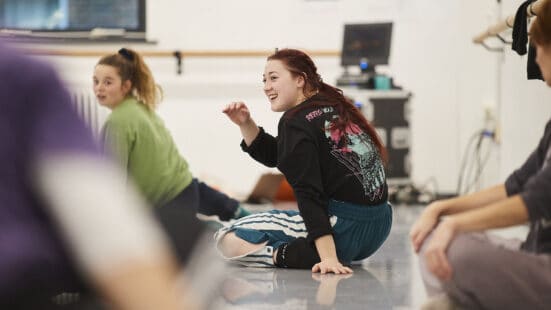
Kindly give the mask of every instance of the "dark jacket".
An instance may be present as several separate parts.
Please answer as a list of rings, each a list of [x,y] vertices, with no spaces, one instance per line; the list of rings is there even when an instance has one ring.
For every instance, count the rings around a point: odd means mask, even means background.
[[[242,148],[258,161],[270,167],[277,167],[285,176],[294,190],[300,212],[308,230],[309,239],[314,240],[332,232],[328,214],[328,204],[330,199],[368,206],[378,205],[387,201],[388,192],[383,163],[375,145],[368,134],[355,125],[350,126],[344,133],[329,128],[332,121],[339,116],[333,107],[315,106],[316,102],[322,103],[328,99],[318,94],[284,113],[279,122],[277,138],[265,133],[263,129],[248,148],[242,141]]]
[[[511,174],[507,179],[505,183],[506,190],[508,195],[520,194],[528,210],[530,222],[530,230],[526,240],[522,246],[524,250],[537,253],[551,253],[551,167],[550,163],[551,157],[551,119],[546,125],[544,134],[539,143],[537,148],[531,154],[522,166]]]

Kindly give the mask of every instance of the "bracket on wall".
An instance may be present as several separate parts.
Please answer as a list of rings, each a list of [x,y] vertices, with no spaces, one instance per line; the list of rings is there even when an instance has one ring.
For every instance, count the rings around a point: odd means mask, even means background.
[[[174,53],[173,54],[176,59],[176,63],[177,67],[176,66],[177,74],[180,75],[182,74],[182,55],[181,51],[174,51]]]

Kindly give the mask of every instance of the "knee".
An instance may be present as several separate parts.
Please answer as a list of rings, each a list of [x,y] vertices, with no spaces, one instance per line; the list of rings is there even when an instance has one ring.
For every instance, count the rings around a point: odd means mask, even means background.
[[[452,277],[450,281],[443,282],[428,270],[426,258],[427,244],[429,243],[431,236],[427,238],[420,250],[419,257],[419,262],[421,274],[427,293],[431,296],[445,292],[450,293],[449,289],[459,284],[473,279],[472,273],[477,273],[477,251],[470,240],[472,238],[468,235],[460,234],[451,241],[446,253],[447,258],[453,273]]]
[[[477,243],[473,241],[474,236],[471,234],[460,234],[453,239],[448,248],[447,254],[448,260],[453,270],[460,271],[468,270],[472,270],[476,269],[480,265],[482,261],[480,256],[483,251],[479,247]]]
[[[239,238],[234,234],[236,233],[228,233],[219,241],[218,246],[218,248],[221,252],[224,257],[229,258],[235,257],[237,256],[244,255],[243,250],[240,246]]]
[[[232,258],[246,255],[250,253],[258,250],[263,247],[266,243],[258,244],[254,244],[246,241],[236,236],[235,232],[231,232],[224,235],[218,244],[218,248],[224,257],[228,258]]]
[[[492,251],[489,249],[491,245],[486,243],[480,239],[478,234],[460,234],[451,243],[447,252],[448,261],[452,269],[453,274],[451,280],[446,285],[446,291],[451,295],[456,297],[462,294],[461,291],[469,290],[469,287],[490,286],[492,270],[496,270],[497,258],[488,254]]]
[[[453,269],[457,268],[461,270],[474,264],[478,261],[476,255],[480,252],[476,246],[472,241],[473,236],[470,234],[459,234],[451,241],[448,247],[446,254],[448,261]],[[431,239],[432,235],[429,235],[424,242],[419,252],[419,259],[423,262],[425,261],[425,257],[427,246]]]

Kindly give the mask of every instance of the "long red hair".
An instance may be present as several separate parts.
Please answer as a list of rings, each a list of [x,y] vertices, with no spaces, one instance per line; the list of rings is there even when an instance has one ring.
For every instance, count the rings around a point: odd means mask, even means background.
[[[355,124],[368,134],[377,148],[381,157],[386,164],[387,160],[387,153],[375,129],[367,120],[358,108],[354,105],[352,101],[346,98],[341,90],[325,83],[317,72],[317,68],[312,59],[305,53],[299,50],[293,49],[280,49],[266,59],[269,60],[277,60],[281,61],[294,77],[301,76],[305,79],[305,85],[303,90],[305,95],[314,94],[317,92],[330,100],[324,101],[315,101],[313,104],[320,107],[331,106],[336,110],[339,116],[333,124],[331,129],[346,132],[347,127],[351,124]]]

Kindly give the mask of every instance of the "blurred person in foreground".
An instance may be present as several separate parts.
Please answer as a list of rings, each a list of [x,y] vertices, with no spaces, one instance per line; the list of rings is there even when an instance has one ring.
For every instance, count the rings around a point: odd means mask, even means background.
[[[430,300],[423,305],[423,309],[549,309],[551,302],[551,210],[551,119],[538,145],[522,166],[511,174],[504,183],[472,194],[451,199],[434,202],[427,207],[412,228],[410,235],[415,251],[420,251],[421,271]],[[531,43],[535,45],[537,52],[536,61],[548,86],[551,86],[551,0],[542,4],[540,12],[530,28]],[[498,238],[497,236],[479,233],[488,229],[507,227],[530,222],[530,230],[525,241]]]
[[[64,291],[97,292],[104,307],[119,309],[194,309],[197,305],[180,285],[183,278],[178,276],[177,266],[164,236],[146,210],[145,204],[132,189],[123,185],[124,175],[102,156],[91,135],[71,107],[69,96],[54,71],[47,65],[25,56],[0,41],[0,74],[3,78],[0,89],[0,206],[0,309],[52,309],[56,307],[51,297]]]

